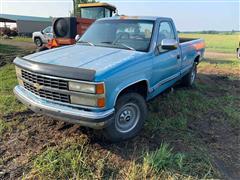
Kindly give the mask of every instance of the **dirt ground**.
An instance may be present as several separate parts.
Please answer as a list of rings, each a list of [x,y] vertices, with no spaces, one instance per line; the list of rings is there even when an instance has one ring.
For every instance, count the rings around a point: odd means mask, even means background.
[[[0,40],[0,44],[11,45],[13,45],[19,47],[23,49],[34,50],[36,49],[36,45],[32,42],[24,42],[13,40],[12,40],[4,39],[6,40],[2,39]]]
[[[104,143],[103,137],[99,135],[97,131],[95,131],[75,125],[69,124],[40,115],[35,114],[29,110],[23,112],[11,114],[3,117],[6,122],[12,122],[13,126],[10,132],[4,134],[0,139],[0,156],[4,158],[4,164],[0,164],[0,179],[16,179],[22,176],[22,173],[28,171],[31,165],[30,163],[32,159],[44,149],[47,147],[55,146],[62,143],[66,138],[73,137],[83,137],[89,139],[91,146],[101,152],[101,154],[106,154],[106,150],[112,150],[116,155],[115,163],[124,164],[124,162],[129,159],[131,154],[137,149],[142,149],[142,145],[154,148],[162,142],[158,140],[166,138],[161,136],[161,134],[157,134],[153,136],[143,132],[137,137],[129,141],[116,144],[112,144]],[[201,117],[194,121],[188,123],[188,129],[196,133],[208,149],[209,153],[214,157],[214,164],[225,179],[236,179],[240,178],[240,129],[237,127],[233,127],[224,121],[220,122],[216,121],[217,117],[222,115],[210,110],[205,116]],[[204,93],[204,96],[210,97],[215,96],[221,96],[227,93],[231,93],[240,95],[240,84],[239,80],[231,80],[223,75],[209,75],[213,70],[205,68],[207,69],[200,69],[197,81],[206,84],[216,84],[216,86],[221,86],[228,87],[229,91],[227,92],[220,89],[216,88]],[[14,45],[24,48],[33,49],[32,43],[14,43]],[[210,53],[206,56],[231,56],[231,54],[219,53]],[[156,100],[161,100],[162,96],[161,94]],[[188,148],[179,146],[178,148]],[[176,86],[176,91],[179,89]],[[7,41],[6,44],[11,43]]]

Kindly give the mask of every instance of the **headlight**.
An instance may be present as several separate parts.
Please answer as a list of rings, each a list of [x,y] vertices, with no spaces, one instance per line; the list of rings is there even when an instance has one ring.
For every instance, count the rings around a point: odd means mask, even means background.
[[[72,105],[73,104],[84,105],[88,106],[97,107],[104,107],[105,105],[105,98],[96,96],[92,95],[94,96],[84,95],[79,96],[77,95],[71,95],[70,97]]]
[[[69,82],[69,90],[74,91],[82,92],[86,93],[97,94],[104,94],[104,84],[89,84],[85,83],[73,82]]]

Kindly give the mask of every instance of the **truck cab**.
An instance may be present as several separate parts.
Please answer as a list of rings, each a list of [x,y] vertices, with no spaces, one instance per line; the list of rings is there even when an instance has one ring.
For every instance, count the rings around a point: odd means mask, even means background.
[[[205,45],[203,39],[197,39],[179,38],[172,18],[156,17],[142,17],[116,16],[118,17],[105,18],[97,20],[93,24],[74,45],[62,47],[55,49],[26,56],[22,58],[18,57],[14,60],[17,76],[19,81],[19,85],[15,87],[14,92],[19,100],[31,109],[36,112],[55,117],[68,122],[75,123],[85,126],[98,129],[103,129],[104,136],[112,141],[119,141],[131,138],[138,134],[142,128],[147,117],[147,102],[178,82],[185,86],[191,87],[194,83],[197,73],[197,66],[203,57]]]
[[[76,16],[78,16],[82,18],[91,19],[98,19],[102,18],[111,17],[116,13],[116,7],[107,3],[89,3],[85,4],[80,4],[78,5],[79,11],[78,10]]]

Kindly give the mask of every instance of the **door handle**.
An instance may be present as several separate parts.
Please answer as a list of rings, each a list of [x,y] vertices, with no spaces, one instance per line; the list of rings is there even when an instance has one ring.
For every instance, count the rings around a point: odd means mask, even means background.
[[[178,54],[177,57],[177,59],[180,59],[180,54]]]

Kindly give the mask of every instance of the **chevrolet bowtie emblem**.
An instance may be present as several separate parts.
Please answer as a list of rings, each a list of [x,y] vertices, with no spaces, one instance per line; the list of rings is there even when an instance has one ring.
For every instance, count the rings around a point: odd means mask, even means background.
[[[42,89],[43,87],[44,86],[37,83],[34,83],[33,85],[36,89],[38,91]]]

